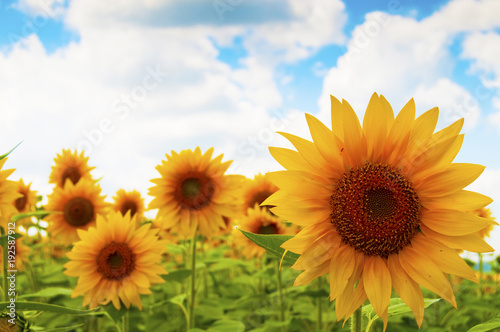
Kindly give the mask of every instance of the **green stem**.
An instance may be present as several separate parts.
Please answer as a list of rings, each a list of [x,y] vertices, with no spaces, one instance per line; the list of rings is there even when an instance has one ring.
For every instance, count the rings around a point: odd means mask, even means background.
[[[480,298],[484,297],[483,296],[482,282],[483,272],[483,255],[480,253],[478,253],[479,259],[479,286]]]
[[[317,315],[317,328],[318,330],[322,330],[322,310],[323,310],[322,306],[323,300],[321,296],[318,296],[317,299],[317,306],[318,310]],[[323,279],[324,278],[320,277],[316,280],[318,280],[318,292],[321,293],[323,283]]]
[[[283,322],[285,321],[285,313],[284,302],[282,284],[282,277],[280,268],[280,264],[279,260],[276,260],[277,266],[277,271],[278,287],[279,295],[280,315],[280,321]],[[285,331],[285,327],[286,326],[282,325],[282,331]]]
[[[122,318],[122,332],[129,332],[129,310],[126,310],[126,311],[123,317]]]
[[[9,301],[8,296],[8,290],[7,267],[8,261],[7,263],[8,255],[8,238],[2,243],[3,263],[3,298],[4,302],[8,302]],[[3,227],[0,227],[1,236],[6,235],[4,230]]]
[[[362,330],[362,306],[361,306],[352,314],[351,319],[351,332],[361,332]]]
[[[196,233],[192,239],[191,269],[191,274],[190,295],[189,310],[189,314],[188,329],[194,328],[195,318],[194,310],[195,306],[196,288]]]

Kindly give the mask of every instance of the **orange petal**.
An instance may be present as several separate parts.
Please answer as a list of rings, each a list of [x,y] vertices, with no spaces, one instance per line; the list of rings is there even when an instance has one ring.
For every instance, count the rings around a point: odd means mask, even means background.
[[[391,286],[391,278],[389,270],[384,259],[379,256],[370,256],[365,262],[363,274],[363,282],[367,296],[375,311],[378,316],[381,317],[387,309],[390,300],[392,287]]]
[[[399,262],[399,257],[396,255],[390,255],[388,258],[388,268],[390,272],[392,284],[395,290],[403,301],[407,304],[414,314],[416,320],[419,327],[420,328],[422,324],[424,316],[424,301],[422,292],[418,284],[412,279],[408,275],[401,266]]]
[[[440,268],[431,259],[421,252],[409,246],[407,246],[400,251],[398,255],[400,264],[407,274],[417,283],[440,296],[451,304],[456,308],[456,302],[454,294],[450,284]]]

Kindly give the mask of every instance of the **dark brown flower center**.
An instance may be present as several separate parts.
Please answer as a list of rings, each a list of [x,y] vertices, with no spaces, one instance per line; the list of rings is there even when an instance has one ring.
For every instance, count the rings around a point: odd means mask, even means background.
[[[67,167],[63,172],[61,176],[61,181],[60,186],[63,187],[64,187],[65,181],[69,178],[73,184],[76,184],[79,180],[81,177],[80,173],[78,169],[78,168],[69,166],[71,167]]]
[[[136,202],[128,200],[124,202],[123,202],[120,207],[120,211],[123,216],[129,211],[130,211],[130,216],[133,217],[137,212],[138,207],[137,206]]]
[[[215,190],[213,182],[207,177],[196,173],[195,175],[189,176],[183,179],[180,183],[175,193],[176,199],[182,208],[193,210],[199,210],[210,204],[213,195]]]
[[[23,193],[21,194],[24,195],[20,197],[15,200],[15,205],[16,209],[20,212],[24,210],[26,206],[27,202],[27,198],[25,194]]]
[[[278,228],[276,224],[274,223],[270,223],[270,224],[263,226],[265,225],[261,225],[258,230],[257,233],[258,234],[278,234]]]
[[[393,167],[387,165],[366,163],[364,166],[352,169],[343,175],[337,184],[331,197],[332,213],[332,222],[345,243],[370,256],[377,255],[383,257],[396,253],[409,244],[419,229],[421,206],[417,195],[412,185],[400,171]]]
[[[99,273],[109,280],[121,280],[132,273],[135,267],[135,255],[128,245],[124,243],[111,242],[103,248],[100,251],[96,259]]]
[[[66,222],[72,226],[76,227],[80,227],[86,225],[94,219],[94,207],[91,201],[85,198],[81,197],[74,197],[69,199],[65,205],[63,212]]]

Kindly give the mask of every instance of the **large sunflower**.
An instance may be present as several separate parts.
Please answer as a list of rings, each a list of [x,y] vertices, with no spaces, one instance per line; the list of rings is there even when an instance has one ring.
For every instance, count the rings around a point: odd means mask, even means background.
[[[155,225],[164,229],[168,229],[185,237],[191,237],[197,232],[202,235],[209,237],[217,233],[219,229],[226,227],[222,216],[232,217],[238,214],[239,200],[236,193],[245,177],[238,175],[224,175],[232,161],[221,162],[223,155],[218,156],[212,160],[213,148],[208,149],[202,156],[199,146],[194,150],[184,150],[179,153],[172,151],[171,155],[166,154],[167,160],[156,167],[162,178],[150,180],[157,185],[149,189],[149,195],[155,196],[149,205],[149,209],[159,209],[156,220]]]
[[[48,203],[44,209],[48,211],[55,211],[60,213],[49,214],[45,219],[49,222],[48,232],[55,236],[61,236],[61,242],[68,244],[78,240],[77,230],[81,228],[85,230],[94,225],[96,220],[97,215],[106,213],[107,207],[109,204],[104,201],[105,196],[100,196],[101,190],[99,185],[92,181],[88,180],[79,180],[75,186],[71,181],[66,182],[65,188],[55,187],[53,193],[48,196]]]
[[[11,203],[21,196],[17,191],[17,187],[15,182],[7,179],[15,170],[13,169],[1,170],[8,158],[3,158],[5,159],[0,160],[0,226],[7,230],[8,223],[13,215],[17,213],[15,206]]]
[[[423,323],[424,303],[420,285],[436,293],[456,307],[456,301],[446,273],[477,281],[474,273],[458,255],[456,248],[479,252],[492,251],[491,247],[476,235],[478,231],[495,222],[466,212],[483,207],[493,201],[486,196],[463,189],[481,174],[485,167],[473,164],[452,163],[463,142],[463,135],[459,133],[463,124],[463,119],[433,134],[438,118],[438,109],[434,108],[415,119],[415,107],[413,99],[406,104],[395,119],[391,106],[384,97],[373,94],[367,107],[362,128],[354,111],[347,102],[331,98],[332,131],[310,114],[306,115],[313,142],[308,141],[290,134],[282,133],[298,151],[281,148],[270,148],[271,155],[288,170],[270,173],[270,178],[281,189],[263,203],[277,206],[270,210],[284,219],[304,227],[296,236],[283,244],[283,248],[302,255],[292,268],[306,270],[295,280],[295,285],[305,284],[322,275],[330,274],[330,300],[336,300],[336,316],[347,319],[368,298],[376,313],[387,323],[388,316],[387,309],[393,288],[414,313],[418,326]]]
[[[272,194],[276,192],[278,189],[270,180],[267,174],[256,174],[253,179],[248,179],[245,184],[242,188],[242,193],[243,203],[242,205],[244,215],[249,208],[253,208],[256,204],[259,206]]]
[[[129,214],[123,216],[118,212],[110,212],[107,222],[102,216],[98,216],[96,226],[90,228],[86,231],[82,230],[77,231],[80,239],[67,255],[70,261],[64,265],[66,275],[79,278],[77,284],[72,293],[72,298],[84,295],[83,306],[90,305],[90,309],[111,302],[118,311],[121,307],[120,300],[128,309],[132,303],[142,311],[142,303],[139,294],[151,294],[150,288],[151,284],[165,283],[158,275],[168,273],[160,264],[167,243],[158,239],[157,235],[158,229],[151,229],[151,224],[144,225],[137,230],[135,218],[131,218]]]
[[[144,218],[143,214],[145,210],[144,200],[141,196],[140,192],[136,191],[136,190],[128,192],[122,189],[117,191],[115,198],[113,197],[114,202],[113,207],[113,211],[119,211],[123,215],[130,211],[131,217],[136,216],[136,220],[140,222]]]
[[[61,154],[57,154],[56,158],[54,158],[55,166],[50,167],[52,170],[49,176],[49,183],[53,183],[62,188],[68,178],[74,185],[81,179],[92,179],[90,171],[96,167],[89,167],[88,163],[89,157],[84,157],[84,153],[83,151],[78,155],[76,151],[72,152],[68,148],[67,150],[63,150]]]
[[[237,224],[237,229],[233,229],[233,245],[241,249],[240,252],[247,259],[254,257],[261,257],[265,250],[251,241],[239,231],[239,229],[256,234],[289,234],[287,227],[278,217],[269,213],[265,207],[254,206],[254,208],[249,208],[246,215],[238,219]]]

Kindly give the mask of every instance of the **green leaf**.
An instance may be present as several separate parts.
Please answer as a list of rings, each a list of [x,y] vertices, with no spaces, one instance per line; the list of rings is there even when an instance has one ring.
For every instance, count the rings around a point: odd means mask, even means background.
[[[497,316],[490,320],[486,322],[477,325],[468,330],[467,332],[478,332],[489,331],[495,328],[496,328],[500,327],[500,315],[497,315]]]
[[[187,297],[187,295],[185,294],[181,294],[176,296],[175,296],[170,299],[169,301],[175,304],[182,305],[183,305],[183,303]]]
[[[189,269],[179,269],[181,270],[177,270],[169,272],[167,275],[162,275],[162,278],[167,281],[174,281],[181,282],[191,276],[191,270]]]
[[[113,302],[111,302],[106,305],[102,307],[105,311],[113,321],[117,324],[122,321],[121,320],[121,319],[125,314],[128,309],[127,310],[121,302],[121,310],[117,310],[112,303]]]
[[[24,294],[19,296],[19,298],[38,297],[52,297],[61,295],[66,296],[70,296],[72,292],[72,290],[66,288],[58,287],[49,287],[35,293],[29,294]]]
[[[283,258],[283,263],[293,265],[300,255],[288,251],[284,257],[285,249],[280,246],[286,241],[294,236],[282,235],[270,235],[256,234],[239,229],[246,237],[259,246],[265,249],[270,253],[280,259]]]
[[[14,150],[23,142],[21,140],[21,142],[16,145],[16,146],[6,153],[2,155],[0,155],[0,160],[4,159],[6,157]]]
[[[399,298],[391,298],[388,309],[388,316],[391,317],[411,312],[411,309]],[[379,318],[374,312],[372,305],[369,304],[364,306],[363,307],[363,312],[368,318],[372,318],[372,313],[374,318]],[[424,299],[424,309],[435,303],[441,300],[439,299]]]
[[[25,218],[32,217],[40,217],[42,218],[50,214],[59,214],[63,212],[53,211],[35,211],[33,212],[27,212],[14,215],[11,219],[12,222],[15,223],[20,220]]]
[[[43,303],[39,302],[23,301],[16,301],[15,304],[16,311],[39,311],[54,312],[62,314],[75,315],[90,315],[94,313],[97,309],[92,310],[82,309],[77,309],[56,305]],[[0,302],[0,311],[9,310],[8,306],[12,302]]]
[[[244,332],[245,330],[245,326],[242,322],[234,320],[219,320],[215,322],[214,323],[207,331],[212,332],[225,332],[229,331],[234,332]]]
[[[11,235],[5,234],[0,236],[0,245],[2,246],[6,246],[8,245],[8,241],[11,240],[20,238],[24,235],[17,233],[15,233]]]

